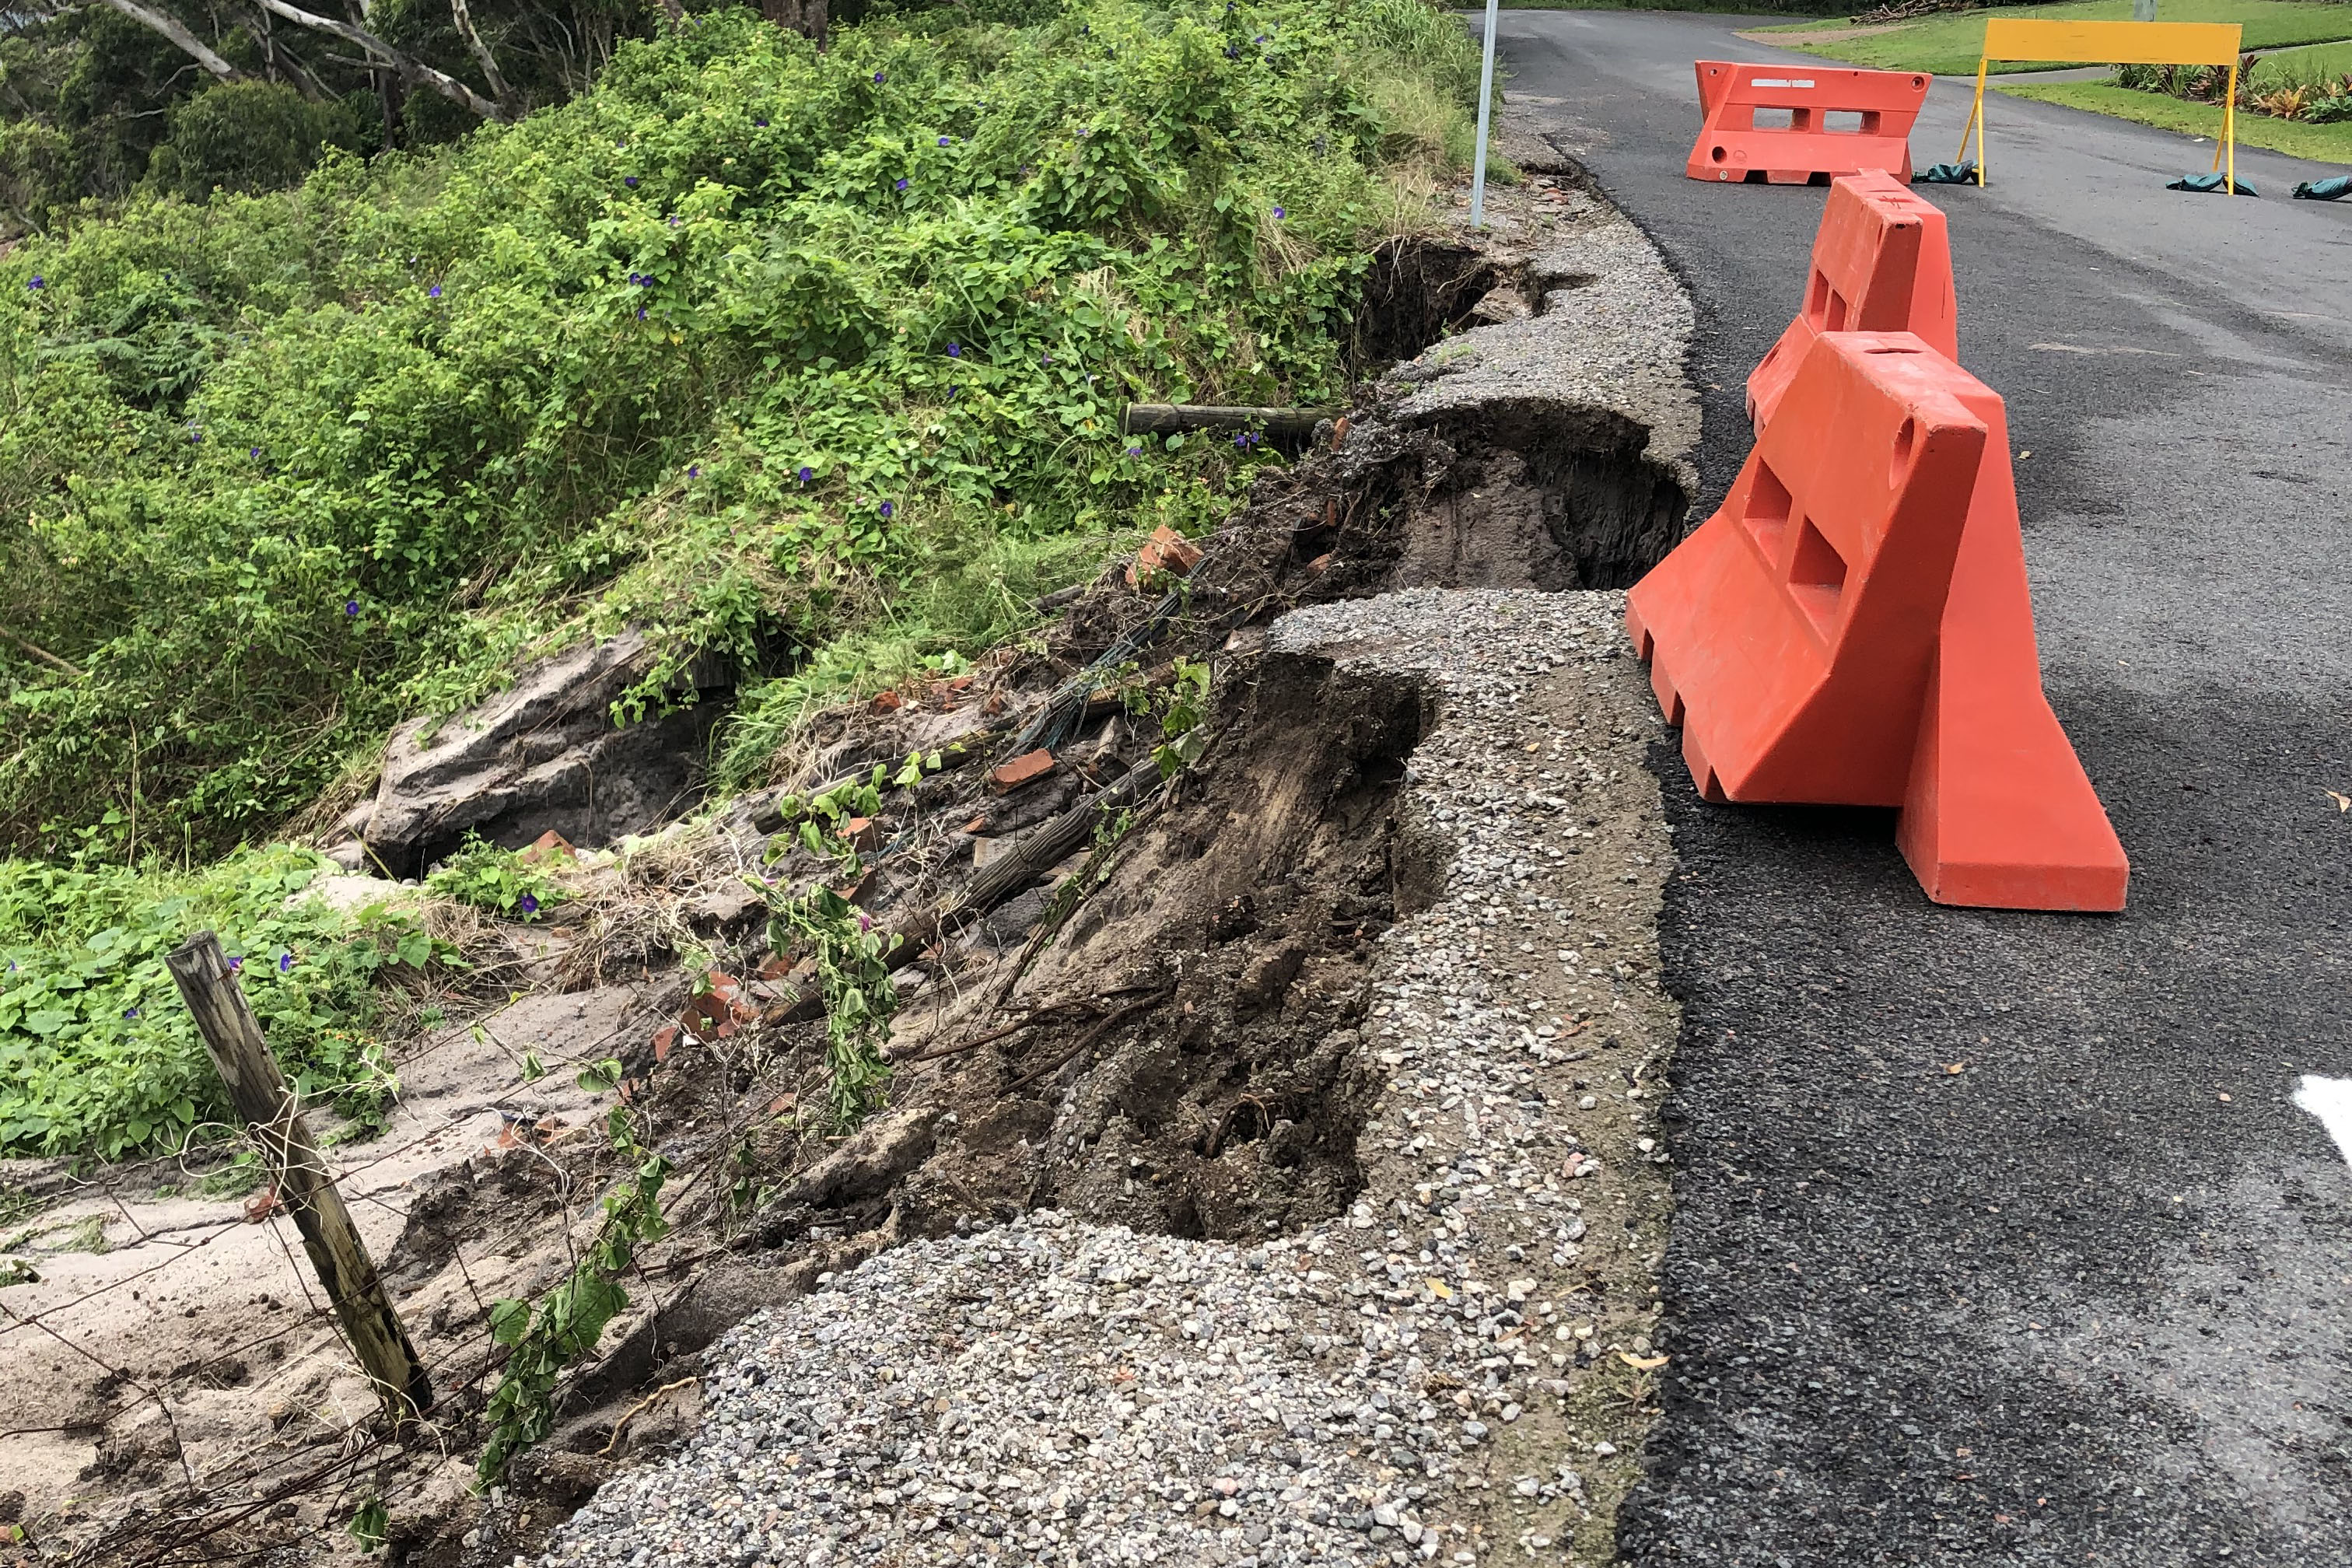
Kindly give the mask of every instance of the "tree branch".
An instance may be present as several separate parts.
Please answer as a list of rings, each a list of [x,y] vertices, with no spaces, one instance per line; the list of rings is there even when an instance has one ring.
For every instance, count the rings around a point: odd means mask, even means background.
[[[467,0],[450,0],[452,14],[457,30],[480,66],[493,95],[502,106],[512,106],[512,94],[497,64],[495,58],[476,29]]]
[[[298,25],[342,38],[398,72],[408,83],[424,86],[485,119],[504,123],[510,118],[503,108],[460,81],[403,53],[362,27],[301,9],[285,0],[256,0],[265,10]],[[137,0],[107,0],[113,5],[135,4]]]
[[[104,0],[110,7],[166,38],[215,77],[225,81],[242,80],[242,72],[205,44],[176,19],[140,4],[138,0]]]
[[[0,626],[0,638],[4,638],[40,661],[78,679],[84,678],[84,671],[61,658],[50,653],[12,630]]]

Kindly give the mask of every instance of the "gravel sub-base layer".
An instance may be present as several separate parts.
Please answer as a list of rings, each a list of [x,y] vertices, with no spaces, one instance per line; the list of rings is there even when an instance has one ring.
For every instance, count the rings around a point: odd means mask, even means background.
[[[1355,1048],[1387,1084],[1358,1149],[1367,1184],[1350,1210],[1301,1233],[1247,1247],[1095,1227],[1045,1211],[984,1232],[901,1247],[740,1325],[707,1353],[704,1425],[677,1448],[610,1481],[551,1542],[548,1563],[629,1564],[1580,1562],[1605,1561],[1664,1358],[1654,1284],[1667,1194],[1654,1121],[1677,1013],[1656,988],[1655,914],[1671,855],[1645,755],[1665,734],[1622,629],[1622,595],[1420,590],[1297,612],[1275,626],[1272,647],[1419,675],[1437,687],[1441,719],[1412,756],[1408,810],[1454,857],[1441,900],[1388,931]]]

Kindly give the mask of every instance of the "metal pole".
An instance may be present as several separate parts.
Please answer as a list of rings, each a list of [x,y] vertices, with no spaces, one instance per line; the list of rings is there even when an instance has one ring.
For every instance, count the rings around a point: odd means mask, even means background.
[[[1484,200],[1496,50],[1498,0],[1486,0],[1486,23],[1475,158],[1471,223],[1474,229],[1485,227]]]

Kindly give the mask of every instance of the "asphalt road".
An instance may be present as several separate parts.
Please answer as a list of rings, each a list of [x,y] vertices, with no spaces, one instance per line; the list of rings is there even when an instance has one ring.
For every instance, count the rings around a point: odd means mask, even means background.
[[[1657,758],[1682,855],[1663,937],[1670,984],[1687,1008],[1675,1094],[1677,1212],[1665,1269],[1677,1332],[1650,1478],[1622,1521],[1626,1558],[1641,1565],[2087,1563],[2340,1568],[2352,1561],[2352,1172],[2319,1121],[2289,1102],[2302,1074],[2352,1078],[2352,818],[2327,792],[2352,792],[2352,207],[2284,201],[2293,181],[2331,172],[2263,153],[2241,154],[2261,201],[2167,193],[2162,182],[2210,161],[2210,144],[2020,100],[1996,100],[1991,189],[1920,189],[1950,214],[1964,363],[2008,398],[2047,688],[2135,862],[2129,910],[2117,918],[1952,911],[1927,904],[1893,848],[1887,815],[1704,806],[1675,756]],[[1782,58],[1735,37],[1736,18],[1669,14],[1507,11],[1501,29],[1511,92],[1663,247],[1698,300],[1708,507],[1746,455],[1740,383],[1796,307],[1822,191],[1688,183],[1680,171],[1698,126],[1692,59]],[[1914,149],[1921,165],[1952,155],[1967,89],[1939,81]]]

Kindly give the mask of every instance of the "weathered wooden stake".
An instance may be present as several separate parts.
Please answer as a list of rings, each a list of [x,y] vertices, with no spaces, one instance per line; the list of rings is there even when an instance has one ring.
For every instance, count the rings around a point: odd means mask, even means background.
[[[236,1110],[265,1152],[276,1177],[278,1199],[292,1215],[311,1263],[348,1341],[376,1388],[387,1416],[398,1426],[431,1411],[434,1394],[425,1371],[299,1113],[298,1097],[286,1082],[212,931],[197,932],[167,956],[167,963]]]
[[[1335,418],[1346,410],[1318,408],[1129,404],[1123,414],[1121,430],[1126,435],[1181,433],[1207,429],[1263,430],[1268,438],[1279,444],[1295,445],[1308,441],[1317,424]]]

